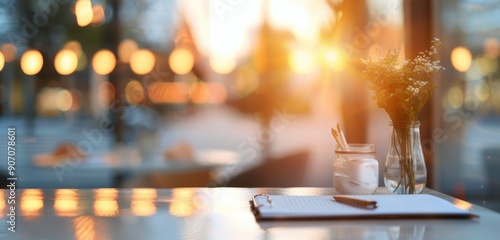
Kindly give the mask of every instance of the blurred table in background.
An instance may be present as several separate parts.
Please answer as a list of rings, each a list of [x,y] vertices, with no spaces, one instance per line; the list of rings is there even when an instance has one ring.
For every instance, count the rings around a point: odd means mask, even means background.
[[[218,149],[201,149],[193,150],[193,155],[188,159],[168,159],[162,154],[158,155],[142,156],[137,148],[125,147],[117,147],[112,152],[101,154],[95,154],[79,159],[72,159],[70,158],[59,160],[54,165],[54,156],[50,153],[38,154],[33,156],[33,167],[38,171],[53,171],[58,178],[62,179],[64,175],[76,171],[92,176],[93,172],[105,171],[109,172],[113,177],[113,187],[123,187],[128,182],[140,177],[145,177],[150,180],[156,182],[143,182],[141,187],[182,187],[205,186],[210,180],[209,173],[214,169],[230,165],[237,164],[241,158],[237,152],[228,150]],[[157,176],[155,181],[150,179]]]
[[[8,190],[0,191],[0,238],[5,239],[134,239],[497,239],[500,234],[500,214],[473,204],[453,198],[433,190],[425,189],[425,192],[439,197],[451,202],[459,208],[467,209],[481,217],[474,219],[393,219],[357,220],[289,221],[277,221],[257,222],[250,210],[249,201],[253,195],[260,193],[294,195],[330,195],[336,192],[331,188],[191,188],[157,189],[89,189],[83,190],[61,189],[26,189],[17,191],[16,234],[7,232],[7,215],[9,206],[7,202]],[[375,194],[387,194],[386,188],[379,188]]]

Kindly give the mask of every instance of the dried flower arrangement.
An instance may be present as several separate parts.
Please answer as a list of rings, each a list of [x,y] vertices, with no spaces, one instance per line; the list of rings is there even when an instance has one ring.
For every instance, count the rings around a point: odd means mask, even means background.
[[[414,142],[418,140],[418,146],[420,146],[420,139],[415,140],[411,128],[419,125],[417,121],[419,113],[424,105],[430,97],[433,90],[438,86],[434,83],[436,73],[444,68],[440,65],[440,61],[435,59],[438,53],[438,48],[441,44],[438,38],[434,38],[430,50],[424,52],[420,52],[412,61],[405,59],[399,60],[400,49],[390,50],[384,58],[362,60],[366,67],[363,73],[363,77],[369,80],[369,88],[375,92],[373,98],[377,103],[378,107],[384,109],[388,114],[392,122],[393,129],[391,143],[391,147],[394,151],[396,156],[390,156],[399,160],[398,172],[390,172],[386,169],[384,173],[384,178],[388,174],[397,175],[398,177],[393,192],[406,193],[415,193],[415,167],[418,156],[414,152],[422,149],[415,149]]]

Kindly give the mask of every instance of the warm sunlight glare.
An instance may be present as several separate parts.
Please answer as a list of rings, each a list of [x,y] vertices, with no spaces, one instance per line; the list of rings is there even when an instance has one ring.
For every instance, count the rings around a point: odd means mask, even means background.
[[[103,49],[96,52],[92,60],[92,65],[94,70],[97,74],[104,75],[110,74],[112,72],[116,65],[116,60],[115,56],[112,51],[105,49]]]
[[[452,51],[451,56],[451,61],[453,66],[457,71],[461,72],[465,72],[470,68],[472,61],[472,57],[471,53],[467,48],[460,46],[459,47],[455,47]]]
[[[216,56],[212,56],[214,57],[210,57],[209,62],[210,67],[217,73],[220,74],[227,74],[233,71],[236,65],[236,61],[234,58],[230,57]]]
[[[337,72],[342,71],[345,67],[346,66],[346,62],[344,57],[340,51],[336,49],[330,49],[324,52],[324,60],[328,68],[335,72]]]
[[[78,63],[78,56],[72,50],[64,49],[60,51],[59,51],[56,56],[54,61],[54,65],[57,72],[62,75],[67,75],[71,74],[76,70]]]
[[[43,59],[42,55],[39,51],[35,50],[27,50],[22,56],[20,62],[21,68],[23,72],[27,75],[34,75],[38,73],[41,69],[43,65]]]
[[[290,67],[294,72],[299,73],[307,73],[313,69],[314,65],[314,58],[312,54],[308,51],[304,50],[294,50],[290,53],[288,61]]]
[[[173,72],[180,75],[190,72],[193,67],[194,63],[194,57],[190,50],[182,48],[177,48],[170,54],[169,61],[169,65]]]
[[[154,55],[151,51],[144,49],[136,51],[131,55],[130,60],[130,66],[133,72],[139,75],[143,75],[147,74],[152,71],[155,65],[155,57]]]

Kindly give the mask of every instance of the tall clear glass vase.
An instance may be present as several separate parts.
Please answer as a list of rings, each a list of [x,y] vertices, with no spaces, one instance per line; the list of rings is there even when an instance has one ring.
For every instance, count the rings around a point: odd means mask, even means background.
[[[419,121],[414,121],[410,122],[392,122],[392,131],[389,149],[387,154],[384,171],[384,184],[390,193],[403,194],[418,194],[425,188],[427,177],[426,169],[420,137],[420,133],[419,129],[420,123]]]

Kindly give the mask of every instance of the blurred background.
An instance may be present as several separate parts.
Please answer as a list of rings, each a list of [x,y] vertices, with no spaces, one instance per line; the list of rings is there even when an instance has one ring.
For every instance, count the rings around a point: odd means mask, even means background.
[[[71,188],[217,186],[280,187],[305,186],[332,187],[332,166],[335,144],[329,130],[340,122],[349,143],[375,143],[381,174],[390,135],[389,119],[382,110],[378,110],[359,73],[364,69],[359,59],[383,55],[391,48],[402,48],[409,59],[429,48],[431,38],[438,37],[443,42],[439,59],[446,69],[437,77],[439,87],[420,115],[422,139],[428,171],[428,187],[500,211],[500,117],[500,20],[500,4],[493,0],[425,1],[381,0],[354,1],[328,0],[309,1],[295,0],[213,0],[207,1],[185,0],[77,0],[0,0],[0,144],[7,147],[7,128],[16,127],[16,170],[19,188]],[[2,179],[8,175],[6,159],[0,163]],[[6,147],[1,147],[0,154],[7,156]]]

